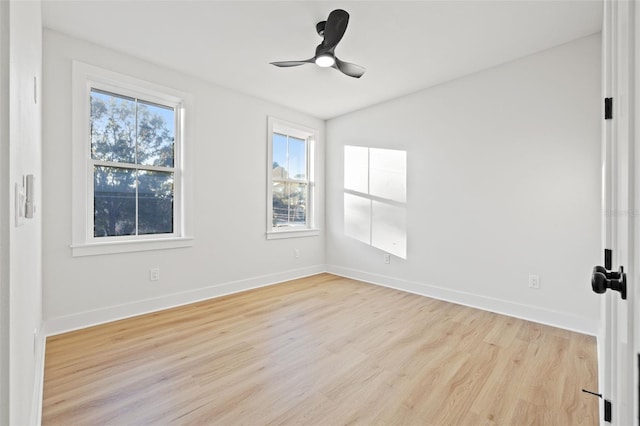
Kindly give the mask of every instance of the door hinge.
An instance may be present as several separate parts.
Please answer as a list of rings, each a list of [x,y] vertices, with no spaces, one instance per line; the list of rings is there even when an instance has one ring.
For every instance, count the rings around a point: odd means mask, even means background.
[[[613,101],[611,97],[604,99],[604,110],[605,120],[608,120],[613,118]]]

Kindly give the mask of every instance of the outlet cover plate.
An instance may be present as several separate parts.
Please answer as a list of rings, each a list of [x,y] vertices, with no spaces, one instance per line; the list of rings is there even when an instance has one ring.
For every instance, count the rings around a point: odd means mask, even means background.
[[[540,287],[540,279],[539,275],[529,275],[529,277],[528,286],[533,289],[539,289]]]

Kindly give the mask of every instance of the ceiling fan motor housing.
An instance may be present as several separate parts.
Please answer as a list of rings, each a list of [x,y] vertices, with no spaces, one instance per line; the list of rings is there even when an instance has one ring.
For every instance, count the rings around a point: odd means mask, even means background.
[[[328,48],[323,44],[325,43],[320,43],[316,48],[315,57],[318,57],[324,55],[334,56],[333,52],[333,48]]]

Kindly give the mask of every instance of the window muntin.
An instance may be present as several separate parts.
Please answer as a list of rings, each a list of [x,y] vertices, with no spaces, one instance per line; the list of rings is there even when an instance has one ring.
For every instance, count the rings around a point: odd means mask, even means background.
[[[117,238],[133,239],[143,236],[174,236],[176,228],[175,200],[176,196],[176,157],[178,141],[176,129],[179,118],[179,109],[177,104],[166,105],[127,95],[126,91],[106,90],[92,85],[89,93],[90,99],[89,125],[90,129],[90,161],[92,173],[91,197],[92,211],[92,237],[97,240],[107,240]]]
[[[269,117],[269,164],[268,217],[267,238],[273,238],[287,236],[315,235],[314,198],[315,189],[314,175],[315,142],[317,131],[276,119]],[[314,231],[311,235],[307,231]]]

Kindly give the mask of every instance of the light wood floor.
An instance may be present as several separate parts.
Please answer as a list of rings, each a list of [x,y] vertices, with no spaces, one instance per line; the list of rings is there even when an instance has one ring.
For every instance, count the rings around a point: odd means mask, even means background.
[[[592,337],[326,274],[321,275],[47,338],[43,410],[43,425],[215,424],[228,425],[304,424],[315,425],[354,424],[433,424],[570,425],[598,423],[598,398],[581,393],[581,388],[597,390],[596,347]]]

